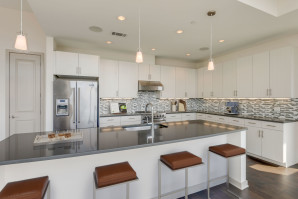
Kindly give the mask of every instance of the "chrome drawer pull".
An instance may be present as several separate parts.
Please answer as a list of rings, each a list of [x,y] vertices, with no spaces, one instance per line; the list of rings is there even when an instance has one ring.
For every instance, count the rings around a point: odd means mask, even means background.
[[[277,126],[271,125],[266,125],[269,127],[274,127],[275,128]]]
[[[257,123],[249,122],[247,123],[251,124],[255,124]]]
[[[220,120],[224,120],[224,118],[219,118]]]

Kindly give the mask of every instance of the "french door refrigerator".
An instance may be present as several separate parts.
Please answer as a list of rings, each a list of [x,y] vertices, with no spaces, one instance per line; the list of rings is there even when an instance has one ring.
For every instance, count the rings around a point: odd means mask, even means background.
[[[54,93],[54,119],[53,123],[54,127],[54,131],[68,130],[72,129],[93,128],[98,126],[98,85],[97,81],[86,80],[60,79],[54,79],[53,89]]]

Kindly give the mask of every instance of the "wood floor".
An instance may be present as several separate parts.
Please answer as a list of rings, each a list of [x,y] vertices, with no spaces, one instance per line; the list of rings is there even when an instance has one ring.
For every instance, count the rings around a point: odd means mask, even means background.
[[[267,164],[251,158],[247,157],[247,179],[249,184],[249,188],[245,190],[241,191],[231,186],[231,190],[232,190],[244,199],[298,199],[298,164],[290,168],[285,168],[279,167],[272,165]],[[211,199],[230,199],[237,198],[226,191],[226,185],[222,184],[211,189]],[[207,199],[207,190],[190,195],[189,199]]]

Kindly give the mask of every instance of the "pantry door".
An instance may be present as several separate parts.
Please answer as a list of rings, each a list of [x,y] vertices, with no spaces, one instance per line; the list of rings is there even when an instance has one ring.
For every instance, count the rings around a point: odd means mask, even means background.
[[[41,129],[41,56],[28,54],[10,53],[9,60],[10,58],[9,69],[9,78],[10,88],[9,93],[10,112],[9,116],[10,126],[10,135],[22,133],[39,132]]]

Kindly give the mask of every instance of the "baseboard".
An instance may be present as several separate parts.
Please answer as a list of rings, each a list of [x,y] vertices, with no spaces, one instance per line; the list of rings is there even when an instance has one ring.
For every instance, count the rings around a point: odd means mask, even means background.
[[[261,160],[266,162],[274,164],[279,166],[286,167],[288,166],[284,163],[279,162],[265,158],[254,154],[252,154],[248,152],[247,151],[247,156],[250,156]]]
[[[230,184],[231,184],[237,188],[241,190],[243,190],[249,187],[248,182],[247,180],[243,181],[244,182],[239,182],[234,179],[230,177],[229,180],[230,180]]]

